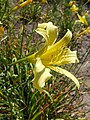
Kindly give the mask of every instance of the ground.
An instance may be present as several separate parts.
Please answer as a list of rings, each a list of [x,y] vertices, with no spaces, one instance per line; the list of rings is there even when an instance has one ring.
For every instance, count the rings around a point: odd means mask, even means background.
[[[85,85],[82,91],[81,91],[83,95],[83,102],[81,103],[86,103],[87,105],[83,107],[84,112],[85,111],[89,111],[89,113],[86,114],[86,116],[87,120],[90,120],[90,39],[90,35],[86,35],[81,38],[82,40],[82,45],[80,49],[80,53],[83,54],[84,54],[84,56],[82,60],[81,62],[80,60],[80,64],[77,66],[81,66],[78,72],[77,72],[80,78],[81,77],[83,80]]]

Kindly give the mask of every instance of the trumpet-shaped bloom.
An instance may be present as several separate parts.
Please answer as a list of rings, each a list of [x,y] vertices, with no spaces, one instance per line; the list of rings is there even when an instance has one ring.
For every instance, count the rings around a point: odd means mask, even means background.
[[[76,5],[76,1],[73,1],[71,0],[68,5],[69,6],[71,7],[72,12],[77,12],[78,11],[78,7]]]
[[[80,87],[78,86],[80,86],[78,81],[75,76],[74,76],[69,72],[66,70],[56,66],[60,66],[66,64],[74,63],[78,62],[78,57],[77,59],[76,51],[72,51],[68,48],[66,48],[67,45],[70,41],[72,37],[72,34],[70,30],[67,31],[67,32],[62,39],[57,42],[56,42],[58,35],[58,28],[55,26],[54,26],[52,22],[47,22],[49,23],[45,23],[39,24],[37,30],[36,28],[36,32],[43,36],[44,40],[45,38],[45,43],[40,50],[33,54],[27,57],[17,61],[16,63],[26,60],[30,62],[35,64],[35,67],[33,71],[34,71],[34,80],[33,78],[32,82],[35,88],[39,90],[41,92],[45,91],[44,90],[43,87],[45,86],[45,82],[46,82],[50,79],[52,75],[50,73],[50,69],[62,74],[66,75],[68,77],[73,80],[78,88]]]
[[[72,12],[77,12],[78,11],[78,7],[77,6],[73,4],[71,8]]]
[[[85,14],[84,16],[80,16],[77,12],[78,19],[79,17],[79,22],[83,23],[84,25],[88,26],[88,22],[87,22]]]

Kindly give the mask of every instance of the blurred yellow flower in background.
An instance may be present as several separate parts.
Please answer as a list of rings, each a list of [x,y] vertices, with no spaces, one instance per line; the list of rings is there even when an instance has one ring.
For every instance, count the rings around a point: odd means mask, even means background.
[[[78,11],[78,7],[77,6],[73,4],[71,8],[72,12],[77,12]]]
[[[88,23],[86,19],[86,15],[82,16],[77,13],[78,18],[79,18],[78,22],[80,22],[87,26],[88,26]]]
[[[1,25],[0,27],[0,37],[3,37],[4,35],[4,29]]]
[[[71,5],[76,4],[76,1],[73,1],[71,0],[68,5],[69,6],[73,6]]]

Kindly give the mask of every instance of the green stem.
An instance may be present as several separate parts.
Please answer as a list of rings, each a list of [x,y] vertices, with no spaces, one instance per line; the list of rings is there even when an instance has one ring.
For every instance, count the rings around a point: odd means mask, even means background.
[[[24,58],[23,58],[19,60],[17,60],[17,61],[10,64],[10,66],[15,65],[16,64],[27,60],[27,57],[26,57]]]
[[[88,4],[90,1],[90,0],[87,0],[87,1],[84,5]]]
[[[5,3],[5,5],[3,13],[1,16],[1,21],[3,17],[6,12],[6,9],[8,5],[8,1],[6,0]]]
[[[35,63],[36,61],[35,55],[37,55],[35,53],[31,55],[24,58],[20,59],[15,62],[14,62],[9,65],[11,66],[24,61],[29,61],[31,63]]]

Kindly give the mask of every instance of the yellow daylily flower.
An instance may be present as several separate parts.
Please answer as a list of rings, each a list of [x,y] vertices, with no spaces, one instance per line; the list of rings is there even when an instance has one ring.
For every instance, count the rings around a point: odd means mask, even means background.
[[[56,66],[60,66],[66,64],[74,63],[78,62],[78,57],[77,59],[76,51],[72,51],[68,48],[66,48],[66,46],[70,41],[72,37],[72,34],[70,30],[68,30],[66,34],[65,34],[63,38],[56,43],[55,43],[58,36],[58,28],[55,26],[54,26],[52,22],[47,22],[49,23],[45,23],[39,24],[37,30],[36,28],[36,32],[43,36],[44,40],[45,38],[45,43],[40,50],[33,54],[29,56],[17,61],[18,62],[14,62],[16,63],[26,60],[30,62],[35,64],[36,65],[34,69],[34,78],[32,82],[35,88],[36,88],[41,92],[45,90],[43,89],[41,89],[45,86],[45,82],[47,82],[51,76],[50,72],[50,68],[51,69],[57,72],[65,75],[74,81],[77,87],[79,88],[80,85],[79,84],[78,80],[69,72],[68,71],[58,67]]]
[[[71,0],[68,5],[69,6],[73,6],[71,5],[76,4],[76,1],[73,1]]]
[[[88,26],[88,22],[87,22],[85,14],[84,16],[80,16],[77,12],[78,19],[79,17],[79,22],[83,23],[84,25]]]
[[[77,6],[73,4],[71,8],[72,12],[77,12],[78,11],[78,7]]]
[[[46,23],[38,24],[38,29],[37,27],[36,32],[43,36],[45,40],[45,43],[40,50],[33,54],[27,57],[27,60],[33,63],[37,62],[36,61],[36,58],[39,57],[44,54],[47,50],[48,49],[56,42],[58,35],[58,27],[53,25],[53,23],[51,22]]]

